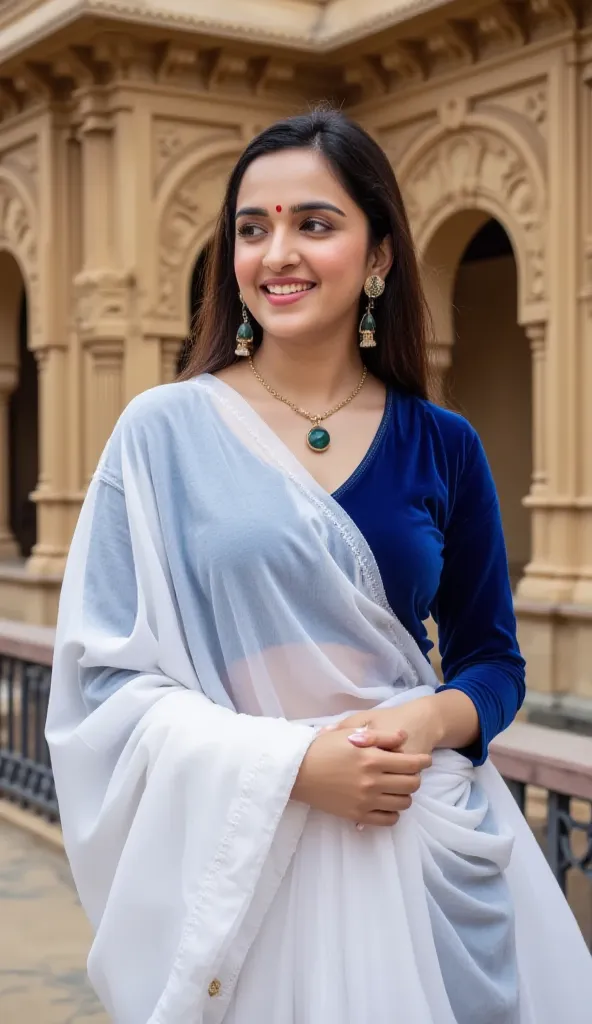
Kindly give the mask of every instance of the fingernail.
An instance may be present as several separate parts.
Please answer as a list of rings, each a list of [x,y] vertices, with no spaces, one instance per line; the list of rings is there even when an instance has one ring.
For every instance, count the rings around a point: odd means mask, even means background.
[[[358,731],[351,734],[347,737],[349,741],[355,744],[358,743],[364,743],[366,738],[366,730],[362,731]]]
[[[359,831],[363,831],[365,827],[363,823],[356,823],[356,829]]]

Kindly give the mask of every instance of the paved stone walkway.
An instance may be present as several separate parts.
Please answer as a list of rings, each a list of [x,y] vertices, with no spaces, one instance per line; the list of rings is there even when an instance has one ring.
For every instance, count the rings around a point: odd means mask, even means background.
[[[57,850],[11,825],[0,820],[0,1021],[4,1024],[108,1024],[108,1018],[101,1008],[86,979],[85,964],[90,941],[90,930],[77,899],[65,857]]]

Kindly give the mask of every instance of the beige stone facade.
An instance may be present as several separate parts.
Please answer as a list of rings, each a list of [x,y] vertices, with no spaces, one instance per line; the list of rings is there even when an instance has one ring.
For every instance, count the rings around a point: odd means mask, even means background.
[[[390,156],[401,182],[419,248],[437,336],[433,354],[449,397],[474,422],[483,437],[500,491],[523,648],[528,658],[531,710],[557,710],[592,725],[592,0],[234,0],[216,5],[206,0],[0,0],[0,615],[50,625],[55,619],[61,573],[82,498],[99,453],[121,409],[137,392],[174,377],[198,282],[196,262],[211,235],[228,171],[251,135],[273,120],[326,98],[342,105],[374,134]]]

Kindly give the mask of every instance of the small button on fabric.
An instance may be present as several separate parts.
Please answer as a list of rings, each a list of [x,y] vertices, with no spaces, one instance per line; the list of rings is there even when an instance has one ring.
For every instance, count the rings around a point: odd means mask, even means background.
[[[208,988],[208,993],[210,997],[215,997],[219,995],[221,990],[221,983],[219,979],[213,979],[210,984]]]

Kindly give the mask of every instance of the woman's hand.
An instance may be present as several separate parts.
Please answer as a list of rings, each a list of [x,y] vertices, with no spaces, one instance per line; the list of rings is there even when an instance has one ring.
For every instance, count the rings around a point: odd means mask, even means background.
[[[407,735],[398,730],[384,731],[367,730],[349,735],[342,727],[322,731],[312,743],[303,760],[292,793],[292,798],[320,810],[362,825],[394,825],[400,813],[411,805],[411,797],[420,786],[420,772],[431,765],[431,758],[428,754],[400,752]]]
[[[374,709],[349,716],[338,724],[337,729],[349,731],[367,724],[372,731],[391,733],[401,729],[408,734],[402,749],[405,753],[431,754],[437,747],[447,747],[458,750],[475,743],[480,738],[480,722],[476,707],[468,695],[451,687],[421,698],[409,701],[392,708]]]
[[[430,696],[410,701],[393,708],[373,709],[369,711],[356,713],[339,722],[337,727],[339,731],[350,731],[367,726],[369,731],[365,738],[361,737],[359,743],[363,740],[365,746],[370,744],[368,737],[372,732],[387,734],[403,731],[407,737],[401,747],[404,754],[430,754],[442,742],[442,725],[438,706]]]

